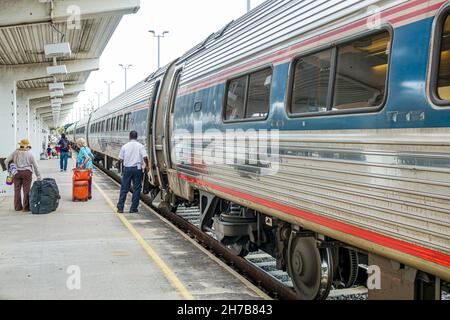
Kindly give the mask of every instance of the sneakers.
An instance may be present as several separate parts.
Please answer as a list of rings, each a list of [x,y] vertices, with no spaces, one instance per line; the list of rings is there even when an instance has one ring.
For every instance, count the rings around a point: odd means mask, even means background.
[[[131,215],[132,214],[136,214],[140,212],[136,209],[134,210],[130,210]]]

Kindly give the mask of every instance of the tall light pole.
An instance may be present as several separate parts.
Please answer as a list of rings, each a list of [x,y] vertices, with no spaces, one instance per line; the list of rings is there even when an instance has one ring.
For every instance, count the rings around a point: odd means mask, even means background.
[[[158,41],[157,40],[158,45],[157,52],[158,66],[158,70],[160,67],[160,44],[161,38],[164,38],[166,34],[169,34],[169,31],[164,31],[161,35],[157,35],[155,31],[153,30],[149,30],[149,33],[152,33],[154,37],[156,37]]]
[[[128,65],[127,65],[120,64],[118,65],[124,69],[125,81],[125,92],[127,89],[127,70],[131,68],[133,66],[132,64]]]
[[[112,101],[111,100],[111,85],[114,84],[114,81],[104,81],[104,82],[108,87],[108,102]]]
[[[92,97],[91,99],[88,99],[89,103],[88,110],[88,112],[87,116],[89,116],[94,110],[94,105],[95,101]]]
[[[100,108],[101,105],[100,100],[100,96],[104,93],[102,92],[95,92],[95,93],[97,96],[97,104],[98,104],[97,108]]]
[[[247,0],[247,12],[251,11],[251,0]]]

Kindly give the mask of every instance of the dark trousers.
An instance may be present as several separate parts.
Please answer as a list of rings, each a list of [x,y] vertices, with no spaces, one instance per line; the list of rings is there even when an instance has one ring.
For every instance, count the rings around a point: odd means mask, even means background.
[[[122,177],[122,182],[121,186],[119,202],[118,201],[117,208],[121,211],[123,211],[127,196],[131,186],[131,182],[133,185],[133,193],[131,209],[129,210],[133,211],[138,210],[141,191],[142,185],[143,174],[142,170],[141,170],[136,167],[124,167]]]
[[[69,156],[69,152],[65,151],[61,151],[60,156],[60,169],[66,171],[67,171],[68,161]]]
[[[29,211],[29,195],[31,187],[32,181],[32,172],[26,170],[18,171],[14,177],[14,206],[16,211],[20,211],[22,210]],[[22,201],[22,189],[23,191],[23,204]]]

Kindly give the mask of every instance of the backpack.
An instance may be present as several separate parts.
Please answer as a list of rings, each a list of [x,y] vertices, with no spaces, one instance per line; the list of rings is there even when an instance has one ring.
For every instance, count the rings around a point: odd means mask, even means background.
[[[54,179],[45,179],[41,181],[36,181],[33,185],[30,194],[30,209],[32,214],[39,215],[48,214],[57,210],[61,198],[58,187]]]
[[[69,141],[66,139],[62,139],[62,142],[60,146],[61,150],[68,150],[69,146]]]

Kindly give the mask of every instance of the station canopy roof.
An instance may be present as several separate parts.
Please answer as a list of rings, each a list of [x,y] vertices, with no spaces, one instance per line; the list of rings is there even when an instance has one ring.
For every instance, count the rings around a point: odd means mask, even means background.
[[[92,71],[98,70],[100,57],[116,28],[125,14],[135,13],[139,10],[140,0],[112,0],[104,1],[82,0],[73,1],[67,0],[0,0],[0,67],[6,67],[17,68],[17,91],[23,90],[30,94],[30,107],[34,108],[38,107],[44,109],[40,113],[50,126],[57,126],[69,114],[78,94],[85,89],[84,85]],[[51,102],[49,86],[53,82],[64,83],[65,87],[63,100],[58,119],[54,118],[55,114],[51,112]],[[59,55],[55,58],[45,55],[45,45],[57,43],[69,43],[71,54]],[[67,74],[50,76],[47,72],[47,66],[60,65],[67,65]]]

